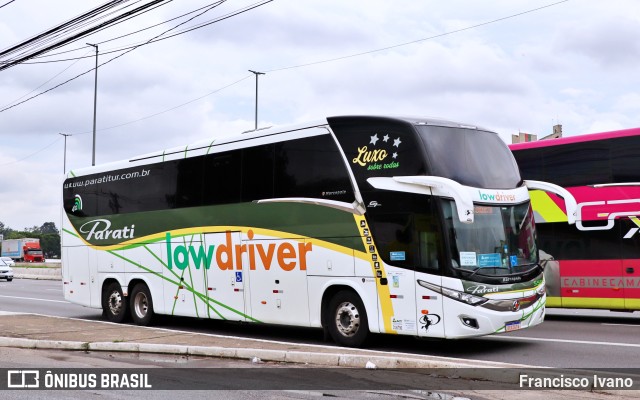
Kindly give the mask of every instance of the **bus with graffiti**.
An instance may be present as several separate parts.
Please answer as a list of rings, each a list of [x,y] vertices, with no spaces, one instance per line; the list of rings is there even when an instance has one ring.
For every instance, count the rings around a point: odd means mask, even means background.
[[[371,332],[442,338],[460,338],[511,331],[537,325],[544,319],[545,289],[528,189],[546,189],[566,198],[572,196],[558,185],[522,180],[510,150],[496,133],[476,127],[447,121],[376,116],[340,116],[305,125],[259,130],[147,154],[117,163],[70,171],[63,185],[63,283],[66,300],[102,310],[109,321],[118,322],[131,318],[137,324],[148,325],[156,314],[323,328],[339,345],[360,346]]]
[[[547,286],[547,305],[551,307],[600,309],[620,311],[640,310],[640,177],[637,166],[640,159],[640,129],[636,128],[511,145],[511,149],[524,179],[542,179],[565,187],[574,197],[577,203],[576,224],[568,226],[564,201],[554,194],[541,191],[530,192],[536,221],[541,257],[548,259],[545,275]]]

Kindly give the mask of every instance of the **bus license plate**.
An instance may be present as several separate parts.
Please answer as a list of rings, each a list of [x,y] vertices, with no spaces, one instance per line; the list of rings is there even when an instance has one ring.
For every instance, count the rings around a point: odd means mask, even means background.
[[[517,330],[521,329],[521,322],[519,321],[512,321],[505,324],[505,331],[508,332]]]

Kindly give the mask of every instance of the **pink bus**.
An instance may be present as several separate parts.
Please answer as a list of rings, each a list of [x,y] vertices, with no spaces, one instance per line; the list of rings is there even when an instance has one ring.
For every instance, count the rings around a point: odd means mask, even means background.
[[[546,260],[545,275],[547,286],[547,307],[606,309],[622,311],[640,310],[640,128],[510,145],[524,179],[551,182],[566,188],[577,201],[576,225],[568,225],[563,199],[554,194],[538,191],[531,194],[539,241],[540,257]]]

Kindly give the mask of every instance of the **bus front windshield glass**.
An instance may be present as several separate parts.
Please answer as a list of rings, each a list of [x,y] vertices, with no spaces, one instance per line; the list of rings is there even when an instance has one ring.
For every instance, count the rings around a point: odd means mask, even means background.
[[[456,206],[452,200],[442,199],[445,220],[450,237],[452,260],[452,267],[457,270],[465,270],[471,272],[475,275],[492,276],[511,275],[530,271],[538,263],[538,254],[536,246],[535,227],[532,210],[529,202],[517,205],[501,206],[476,205],[474,209],[475,217],[474,223],[468,224],[462,223],[457,217]]]

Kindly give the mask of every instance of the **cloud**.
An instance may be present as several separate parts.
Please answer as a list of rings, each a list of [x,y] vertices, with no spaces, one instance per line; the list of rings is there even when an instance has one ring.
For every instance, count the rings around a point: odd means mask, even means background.
[[[431,116],[460,121],[496,130],[505,141],[520,130],[545,136],[559,120],[567,136],[599,130],[637,126],[640,78],[635,72],[640,5],[633,1],[604,2],[589,0],[567,3],[451,35],[337,61],[267,73],[259,79],[259,126],[297,123],[335,115],[356,113]],[[98,98],[96,158],[100,164],[254,128],[255,79],[247,69],[264,71],[336,58],[421,39],[500,18],[545,5],[536,0],[476,2],[397,1],[280,0],[206,28],[140,48],[100,68],[98,75]],[[0,115],[0,157],[12,163],[56,141],[53,146],[24,161],[5,165],[0,174],[6,193],[0,202],[3,213],[0,220],[15,229],[60,220],[59,194],[62,180],[63,142],[58,132],[74,134],[67,139],[67,167],[75,170],[91,164],[94,74],[90,73],[65,86]],[[5,6],[0,27],[0,49],[87,10],[86,1],[69,0],[63,8],[44,0]],[[23,95],[59,73],[52,85],[93,67],[93,57],[78,62],[63,72],[71,63],[23,65],[0,72],[1,100],[7,102]],[[199,0],[180,0],[69,46],[82,48],[85,42],[98,42],[163,21],[207,4]],[[101,52],[146,39],[172,26],[175,22],[100,46]],[[197,21],[203,21],[252,3],[227,2]],[[220,89],[220,91],[169,112],[164,111]],[[89,47],[76,54],[92,54]],[[114,56],[101,54],[101,62]],[[243,77],[248,78],[222,90]]]
[[[559,42],[560,51],[572,52],[583,56],[604,68],[624,69],[637,67],[637,60],[640,56],[640,43],[637,39],[640,34],[640,21],[629,17],[618,16],[596,21],[591,25],[576,23],[567,28]]]

